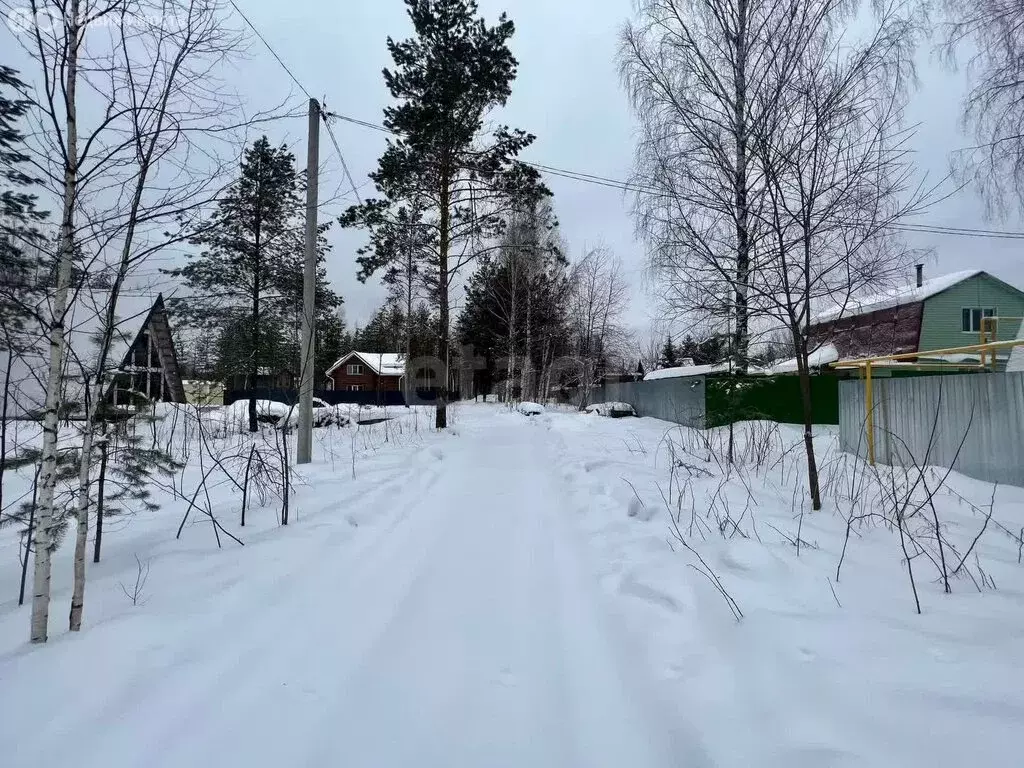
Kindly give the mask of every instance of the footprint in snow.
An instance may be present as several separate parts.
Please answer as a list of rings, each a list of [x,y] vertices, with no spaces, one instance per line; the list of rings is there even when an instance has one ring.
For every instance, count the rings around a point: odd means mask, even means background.
[[[621,581],[618,588],[619,594],[639,599],[653,605],[667,610],[674,613],[682,613],[682,607],[676,599],[664,592],[655,588],[637,581],[631,574],[627,574]]]
[[[637,498],[633,498],[630,502],[628,508],[628,516],[646,522],[650,520],[654,513],[654,508],[647,506]]]

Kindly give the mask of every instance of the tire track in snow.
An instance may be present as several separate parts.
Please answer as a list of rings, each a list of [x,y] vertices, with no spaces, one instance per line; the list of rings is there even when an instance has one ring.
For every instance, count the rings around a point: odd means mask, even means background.
[[[125,680],[100,711],[85,712],[69,706],[48,723],[43,733],[65,736],[71,732],[88,733],[104,727],[114,713],[123,726],[151,734],[139,742],[143,750],[131,764],[167,765],[202,764],[202,754],[196,756],[200,763],[183,763],[161,757],[155,764],[150,750],[154,742],[170,753],[196,737],[182,740],[182,733],[201,729],[209,714],[209,703],[224,700],[223,692],[245,684],[247,678],[259,677],[260,658],[293,648],[280,632],[309,624],[309,615],[318,616],[319,609],[316,584],[331,584],[336,578],[351,584],[367,581],[358,577],[360,568],[373,567],[380,554],[380,543],[392,537],[409,516],[409,504],[399,504],[381,524],[356,528],[350,549],[325,545],[304,561],[300,569],[285,573],[278,569],[262,570],[267,562],[260,557],[261,543],[234,552],[239,578],[230,593],[210,598],[195,610],[211,619],[199,622],[182,615],[182,622],[190,621],[189,637],[174,637],[174,627],[168,627],[172,638],[186,642],[155,666],[148,666]],[[424,466],[414,458],[406,478],[377,486],[364,496],[353,494],[365,507],[386,499],[389,492],[402,485],[413,497],[426,493],[439,476],[435,468]],[[301,523],[287,529],[272,529],[278,534],[310,539]],[[163,725],[146,714],[154,709],[179,715]],[[265,605],[277,610],[253,612],[252,593],[262,594]],[[344,502],[340,500],[333,528],[353,530],[340,511]],[[237,637],[226,648],[211,647],[212,638]],[[88,755],[85,765],[111,765],[99,755]],[[281,546],[284,542],[267,542],[268,546]]]
[[[692,742],[665,722],[647,670],[621,638],[572,520],[576,510],[558,472],[562,455],[553,432],[512,416],[484,413],[459,425],[460,436],[416,456],[400,480],[380,485],[367,498],[392,505],[379,520],[344,535],[331,532],[351,529],[339,507],[333,524],[320,528],[330,510],[236,555],[230,567],[242,577],[227,594],[206,599],[197,609],[203,617],[170,616],[184,625],[168,635],[174,652],[94,697],[105,705],[87,713],[78,707],[40,735],[57,743],[46,764],[70,760],[87,767],[208,765],[215,755],[220,766],[399,766],[469,768],[479,766],[659,768],[706,765]],[[108,733],[110,738],[83,756],[76,748],[87,734]],[[298,546],[302,558],[280,556]]]
[[[324,711],[324,724],[337,723],[337,743],[325,743],[307,764],[455,766],[652,766],[702,765],[695,741],[686,741],[663,723],[656,699],[649,696],[645,670],[623,655],[598,587],[582,564],[573,532],[561,519],[569,508],[554,470],[558,465],[549,433],[512,422],[480,435],[467,431],[464,439],[477,441],[465,474],[447,473],[438,484],[435,503],[459,510],[445,536],[432,541],[435,550],[377,645]]]

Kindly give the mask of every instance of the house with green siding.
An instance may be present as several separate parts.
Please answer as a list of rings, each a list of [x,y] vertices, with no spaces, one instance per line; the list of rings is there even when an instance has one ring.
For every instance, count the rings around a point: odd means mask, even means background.
[[[813,318],[810,330],[811,348],[834,349],[836,358],[846,359],[880,355],[941,350],[979,343],[982,318],[996,317],[996,340],[1011,340],[1018,337],[1024,312],[1024,292],[982,270],[967,270],[924,280],[922,267],[918,265],[916,282],[877,295],[853,299],[840,306],[828,308]],[[922,355],[919,361],[935,359],[947,362],[968,363],[980,361],[977,353],[952,354]],[[1004,368],[1011,351],[1007,350],[997,355],[997,368]]]

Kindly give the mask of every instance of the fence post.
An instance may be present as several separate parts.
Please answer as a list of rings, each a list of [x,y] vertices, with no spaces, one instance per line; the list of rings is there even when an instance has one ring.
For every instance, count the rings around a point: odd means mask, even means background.
[[[871,361],[865,364],[865,386],[866,408],[866,425],[868,449],[868,456],[869,464],[873,466],[875,462],[874,419],[874,403],[873,390],[872,367]]]

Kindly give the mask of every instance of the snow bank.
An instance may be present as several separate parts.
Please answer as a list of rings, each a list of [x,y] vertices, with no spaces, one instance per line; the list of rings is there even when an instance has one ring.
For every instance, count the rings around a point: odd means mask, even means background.
[[[539,415],[545,413],[545,407],[537,403],[527,401],[523,401],[517,406],[517,410],[521,413],[530,416]]]
[[[274,401],[266,400],[255,400],[256,406],[257,417],[267,417],[276,419],[286,415],[291,410],[293,406]],[[226,418],[241,417],[248,417],[250,400],[238,400],[224,408]]]
[[[630,404],[623,402],[607,402],[587,406],[586,412],[608,417],[636,416],[635,408]]]
[[[644,381],[648,381],[706,375],[729,370],[727,365],[690,365],[665,368],[650,372],[645,375]]]
[[[947,596],[930,558],[940,561],[927,529],[934,526],[929,506],[915,515],[914,531],[929,554],[911,559],[924,615],[917,614],[898,533],[872,515],[892,514],[884,466],[881,484],[855,458],[839,453],[835,430],[816,428],[816,442],[825,509],[812,513],[806,500],[806,470],[799,428],[754,422],[735,426],[737,464],[726,474],[727,430],[696,431],[654,420],[566,419],[551,417],[560,467],[602,580],[622,621],[665,687],[673,721],[691,726],[706,751],[704,758],[678,764],[768,767],[1018,765],[1020,712],[1024,712],[1024,671],[1019,662],[1024,626],[1024,567],[1017,563],[1024,516],[1024,489],[999,486],[988,529],[975,548],[984,578],[971,554],[975,574],[954,577]],[[993,486],[954,473],[933,498],[944,532],[958,553],[951,572],[986,523]],[[738,622],[716,580],[744,613]],[[932,489],[945,471],[929,474]],[[896,487],[908,487],[899,471]]]
[[[721,363],[712,365],[681,366],[656,370],[645,375],[644,381],[703,376],[720,373],[729,373],[735,369],[728,363]],[[766,373],[763,369],[750,365],[747,372],[748,375],[756,375]]]

